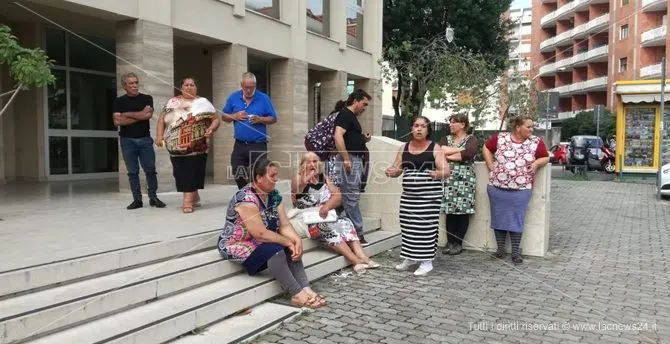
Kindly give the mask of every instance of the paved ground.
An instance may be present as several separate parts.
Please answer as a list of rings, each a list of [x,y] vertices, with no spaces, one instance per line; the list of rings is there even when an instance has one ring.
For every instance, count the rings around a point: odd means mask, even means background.
[[[418,279],[409,273],[393,271],[398,249],[377,258],[386,268],[359,277],[334,275],[317,282],[314,287],[329,298],[330,306],[307,314],[256,340],[261,343],[670,343],[669,234],[670,203],[654,200],[654,185],[590,181],[586,182],[555,180],[552,187],[552,229],[549,254],[545,259],[528,257],[520,268],[494,259],[482,252],[468,252],[456,257],[438,256],[434,274]]]

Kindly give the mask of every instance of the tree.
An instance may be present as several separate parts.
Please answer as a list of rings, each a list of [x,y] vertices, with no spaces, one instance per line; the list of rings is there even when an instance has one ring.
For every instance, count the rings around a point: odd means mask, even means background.
[[[52,62],[43,50],[38,48],[30,49],[22,47],[15,36],[11,34],[11,29],[5,25],[0,25],[0,66],[5,65],[9,66],[9,74],[13,83],[12,89],[3,93],[0,93],[0,97],[11,96],[0,111],[1,117],[15,98],[19,91],[29,89],[35,87],[42,87],[55,82],[55,78],[51,72]]]
[[[561,141],[568,141],[572,136],[579,135],[597,135],[597,125],[594,119],[594,110],[579,112],[575,117],[565,120],[561,126]],[[601,119],[600,132],[600,137],[607,139],[614,135],[616,130],[616,119],[614,114],[610,111],[606,109]]]
[[[383,36],[383,58],[388,64],[389,75],[397,79],[397,95],[392,98],[396,120],[400,119],[401,110],[407,116],[420,114],[423,108],[427,92],[433,94],[432,99],[437,101],[447,93],[456,94],[464,92],[475,98],[484,98],[486,91],[482,84],[490,84],[493,75],[498,76],[507,66],[509,44],[507,40],[509,22],[502,20],[503,13],[509,9],[512,0],[485,0],[474,2],[469,0],[384,0]],[[455,30],[455,38],[453,43],[446,42],[445,31],[449,25]]]

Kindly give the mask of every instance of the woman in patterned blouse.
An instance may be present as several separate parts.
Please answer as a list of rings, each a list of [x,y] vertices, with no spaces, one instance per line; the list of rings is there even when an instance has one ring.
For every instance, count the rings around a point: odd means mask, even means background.
[[[470,217],[475,211],[475,199],[476,177],[473,165],[478,146],[478,141],[473,135],[467,134],[470,128],[467,114],[456,114],[449,117],[450,134],[446,138],[446,143],[441,147],[451,168],[451,177],[444,182],[444,196],[442,206],[446,216],[446,228],[448,236],[448,244],[443,253],[450,255],[459,255],[462,251],[462,243],[468,229]]]
[[[302,240],[292,227],[286,214],[280,192],[275,188],[278,177],[278,163],[260,160],[252,166],[251,176],[253,180],[237,192],[229,204],[226,215],[226,223],[218,241],[218,249],[223,258],[235,262],[241,263],[249,275],[254,275],[267,268],[270,275],[276,279],[292,296],[291,302],[298,307],[319,308],[327,304],[324,298],[313,291],[310,287],[301,258],[303,253]]]
[[[505,256],[504,246],[507,234],[510,236],[512,248],[512,262],[517,265],[522,263],[519,248],[524,227],[525,213],[531,197],[534,177],[538,169],[546,165],[549,161],[548,152],[542,138],[532,135],[534,122],[531,116],[520,115],[512,118],[511,123],[512,131],[495,134],[486,142],[483,152],[486,165],[490,171],[487,191],[490,201],[491,227],[494,231],[497,245],[496,258],[501,259]]]

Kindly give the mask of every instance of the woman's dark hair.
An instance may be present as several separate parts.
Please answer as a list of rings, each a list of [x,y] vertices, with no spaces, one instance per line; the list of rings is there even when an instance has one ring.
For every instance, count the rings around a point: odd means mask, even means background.
[[[192,80],[196,87],[198,87],[198,83],[196,79],[192,77],[188,76],[183,78],[182,78],[180,83],[180,87],[184,87],[183,86],[186,80]]]
[[[251,181],[255,182],[259,177],[265,176],[268,172],[269,168],[274,167],[279,167],[278,163],[274,161],[271,161],[264,157],[260,157],[250,168]]]
[[[346,101],[342,100],[338,100],[335,105],[334,109],[331,113],[338,112],[344,108],[347,104]]]
[[[457,113],[450,116],[448,121],[450,122],[454,121],[452,122],[460,123],[464,125],[464,130],[467,134],[470,128],[470,127],[468,115],[465,113]]]
[[[427,117],[423,116],[416,116],[412,118],[410,124],[410,128],[413,127],[417,120],[421,119],[426,123],[427,127],[427,137],[429,141],[430,139],[432,134],[432,130],[433,130],[431,122]]]
[[[358,89],[353,92],[349,95],[347,100],[346,103],[347,106],[351,105],[355,102],[363,100],[365,98],[369,100],[371,100],[371,96],[365,91],[362,89]]]
[[[522,125],[523,125],[526,120],[533,120],[533,117],[528,115],[518,115],[510,118],[510,126],[513,132],[516,128]]]

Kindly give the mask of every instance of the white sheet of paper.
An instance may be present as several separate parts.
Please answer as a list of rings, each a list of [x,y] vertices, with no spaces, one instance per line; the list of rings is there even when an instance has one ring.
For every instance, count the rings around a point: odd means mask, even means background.
[[[337,221],[337,212],[333,209],[329,211],[327,216],[325,219],[320,216],[317,208],[316,210],[304,211],[302,215],[303,215],[303,222],[306,224],[324,223],[329,222],[333,222]]]

